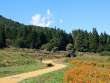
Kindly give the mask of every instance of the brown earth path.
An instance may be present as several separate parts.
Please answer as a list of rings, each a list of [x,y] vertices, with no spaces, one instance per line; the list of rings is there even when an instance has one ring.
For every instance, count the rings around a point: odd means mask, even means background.
[[[48,64],[46,63],[50,63],[54,65],[54,66],[46,68],[47,69],[42,69],[30,72],[19,74],[6,77],[0,78],[0,83],[17,83],[25,79],[38,76],[43,74],[47,73],[61,69],[66,67],[67,66],[62,63],[57,63],[53,61],[55,60],[46,60],[42,62]]]

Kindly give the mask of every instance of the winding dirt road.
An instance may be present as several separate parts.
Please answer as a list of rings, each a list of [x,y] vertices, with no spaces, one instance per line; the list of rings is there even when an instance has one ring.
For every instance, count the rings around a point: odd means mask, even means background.
[[[0,83],[17,83],[25,79],[32,77],[34,77],[47,73],[61,69],[66,67],[66,65],[59,63],[57,63],[52,60],[46,60],[42,62],[48,64],[46,63],[51,63],[55,66],[51,67],[49,67],[45,69],[41,69],[36,71],[24,73],[10,76],[6,77],[0,78]]]

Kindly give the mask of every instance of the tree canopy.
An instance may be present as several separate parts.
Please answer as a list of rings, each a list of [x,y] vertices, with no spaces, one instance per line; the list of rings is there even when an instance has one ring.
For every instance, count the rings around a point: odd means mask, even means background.
[[[86,52],[97,52],[106,51],[110,51],[110,34],[109,36],[106,32],[99,34],[96,29],[97,28],[92,28],[94,29],[90,32],[89,32],[85,30],[77,29],[79,30],[73,30],[72,33],[66,33],[65,31],[55,27],[56,28],[44,27],[28,25],[25,25],[14,21],[10,19],[8,19],[2,16],[0,16],[0,48],[9,47],[11,46],[21,48],[28,48],[43,49],[51,51],[52,50],[66,50],[67,47],[69,50],[70,46],[72,50],[73,49],[77,51]]]

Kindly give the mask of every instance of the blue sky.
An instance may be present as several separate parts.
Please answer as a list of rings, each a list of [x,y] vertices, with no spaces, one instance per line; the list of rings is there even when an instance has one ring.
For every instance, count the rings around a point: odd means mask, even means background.
[[[1,0],[0,3],[0,14],[4,16],[12,19],[25,24],[31,24],[35,25],[48,26],[52,27],[56,26],[60,28],[65,30],[65,31],[69,32],[72,30],[80,28],[86,30],[86,28],[89,32],[93,27],[96,27],[99,32],[103,32],[105,31],[110,34],[110,0]]]

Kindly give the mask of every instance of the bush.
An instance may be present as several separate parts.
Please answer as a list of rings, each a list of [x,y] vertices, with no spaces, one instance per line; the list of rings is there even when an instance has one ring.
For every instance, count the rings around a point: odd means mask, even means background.
[[[54,52],[58,51],[58,47],[53,47],[52,50],[52,52]]]
[[[73,46],[70,42],[66,47],[66,50],[73,50],[74,47]]]
[[[42,51],[43,50],[51,51],[52,47],[53,48],[50,43],[48,43],[41,46]]]

